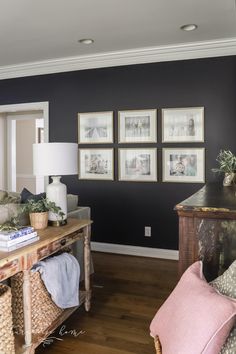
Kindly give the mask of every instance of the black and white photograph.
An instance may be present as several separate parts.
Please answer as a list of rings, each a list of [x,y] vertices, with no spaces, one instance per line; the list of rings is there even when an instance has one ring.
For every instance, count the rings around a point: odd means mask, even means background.
[[[205,179],[205,157],[204,159],[205,149],[201,148],[196,149],[192,148],[184,149],[186,148],[178,149],[172,148],[163,149],[163,182],[193,182],[204,183]]]
[[[162,109],[162,142],[176,142],[174,143],[182,142],[204,142],[204,109],[205,108],[201,107],[189,108],[176,108]]]
[[[113,149],[79,149],[79,179],[108,180],[113,180],[114,176],[113,165]]]
[[[143,149],[135,148],[131,149],[119,149],[119,180],[124,181],[157,181],[157,150],[154,148]]]
[[[78,115],[78,143],[88,143],[92,144],[97,143],[113,143],[113,112],[108,112],[102,112],[80,113]]]
[[[119,111],[118,116],[119,120],[119,143],[148,142],[157,142],[157,133],[156,129],[157,125],[156,123],[157,117],[157,110],[139,110],[133,111],[135,110],[125,111]]]

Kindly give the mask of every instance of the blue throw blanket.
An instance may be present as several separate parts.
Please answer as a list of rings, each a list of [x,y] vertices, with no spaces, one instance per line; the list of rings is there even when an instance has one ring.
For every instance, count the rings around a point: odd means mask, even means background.
[[[70,254],[65,252],[60,255],[48,258],[48,259],[41,261],[34,265],[31,271],[39,271],[42,279],[48,291],[51,295],[52,299],[58,307],[63,308],[67,308],[77,306],[79,305],[79,289],[80,267],[78,262],[76,258]]]

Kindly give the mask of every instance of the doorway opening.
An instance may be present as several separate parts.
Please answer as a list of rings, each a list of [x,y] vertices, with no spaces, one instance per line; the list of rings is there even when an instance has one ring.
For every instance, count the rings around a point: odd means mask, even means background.
[[[36,102],[34,103],[26,103],[0,106],[0,189],[18,192],[21,192],[24,187],[28,189],[33,193],[39,193],[45,190],[48,178],[33,176],[33,143],[39,143],[48,142],[48,128],[49,106],[48,102]]]

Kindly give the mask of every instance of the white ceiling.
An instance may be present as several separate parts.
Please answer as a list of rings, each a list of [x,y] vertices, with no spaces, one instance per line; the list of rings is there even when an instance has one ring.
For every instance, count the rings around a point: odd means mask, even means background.
[[[39,0],[1,0],[0,23],[0,67],[16,66],[20,64],[48,61],[52,61],[70,58],[82,58],[86,56],[92,58],[93,55],[100,55],[119,52],[125,54],[132,50],[139,51],[157,49],[166,46],[192,45],[204,42],[215,43],[230,40],[236,41],[236,17],[235,0]],[[187,23],[194,23],[198,25],[198,30],[191,32],[180,31],[180,26]],[[94,38],[95,44],[88,46],[76,42],[82,38]]]

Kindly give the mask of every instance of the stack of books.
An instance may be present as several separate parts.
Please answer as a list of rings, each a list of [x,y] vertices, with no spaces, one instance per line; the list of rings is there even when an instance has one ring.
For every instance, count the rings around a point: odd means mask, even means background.
[[[38,240],[40,238],[39,237],[33,227],[29,226],[28,226],[12,231],[0,231],[0,251],[9,252],[34,242]]]

